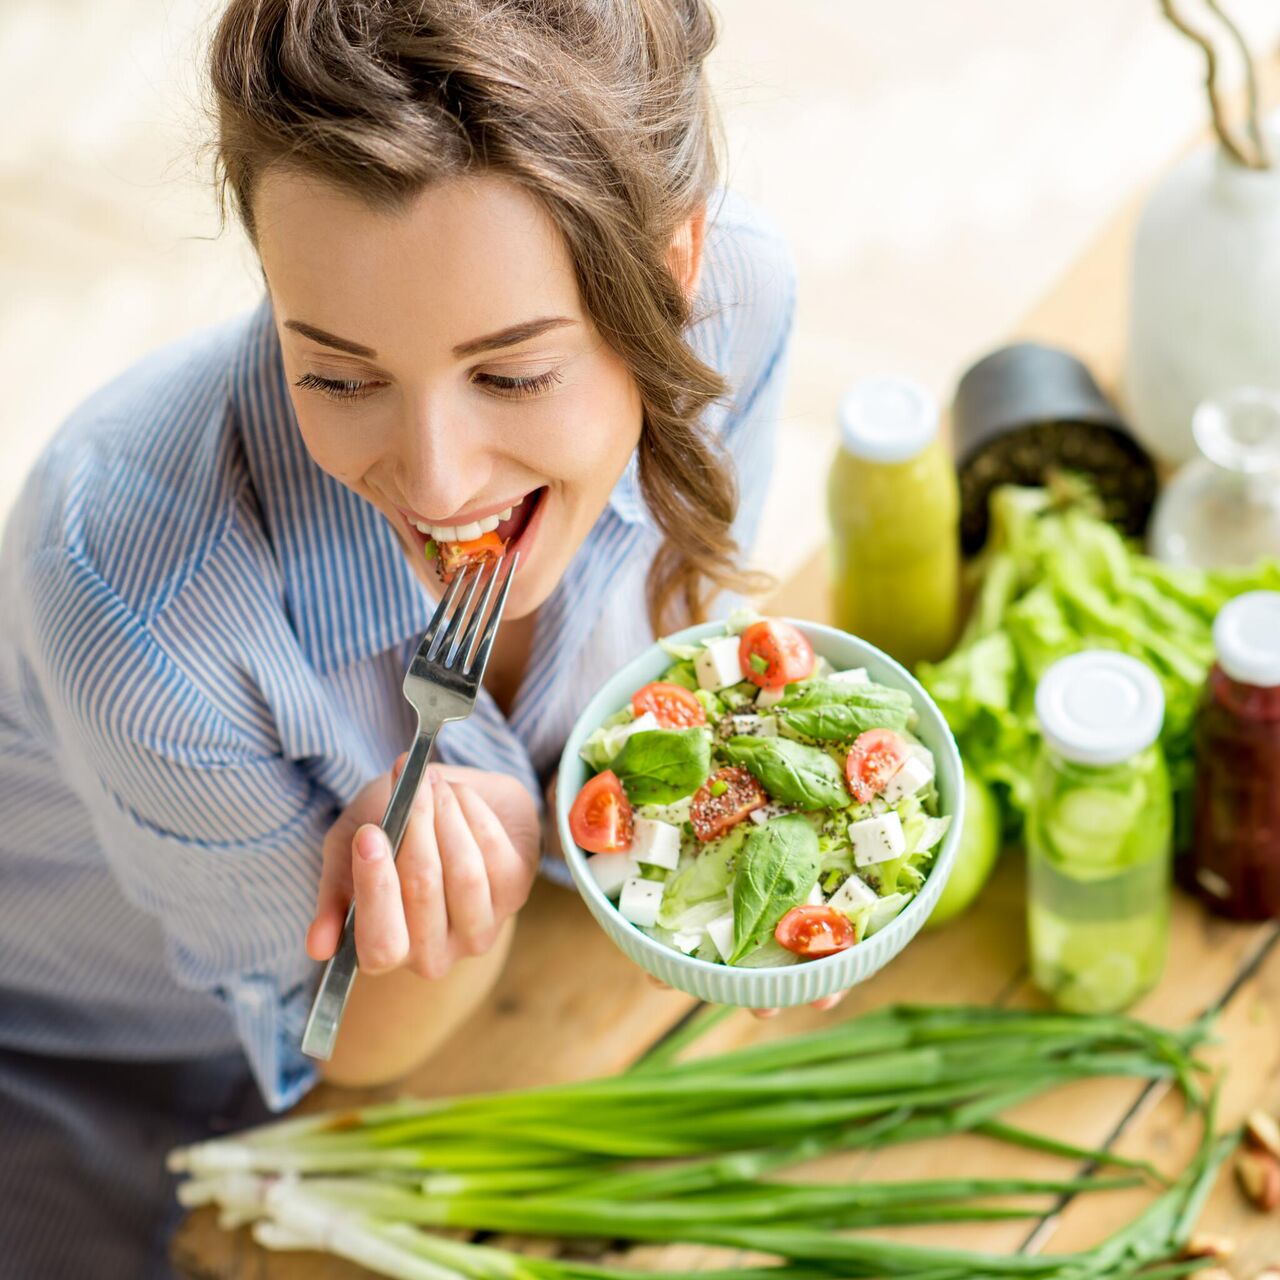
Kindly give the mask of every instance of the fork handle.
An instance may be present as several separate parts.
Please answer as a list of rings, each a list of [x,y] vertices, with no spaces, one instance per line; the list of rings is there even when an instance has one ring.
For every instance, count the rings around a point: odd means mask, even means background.
[[[302,1040],[302,1051],[310,1057],[326,1061],[332,1056],[342,1016],[353,985],[358,965],[354,928],[355,904],[353,899],[346,917],[337,949],[326,965],[309,1014]],[[412,811],[413,802],[427,764],[430,751],[439,726],[422,727],[421,722],[404,767],[394,788],[381,825],[391,847],[393,862],[397,857]]]

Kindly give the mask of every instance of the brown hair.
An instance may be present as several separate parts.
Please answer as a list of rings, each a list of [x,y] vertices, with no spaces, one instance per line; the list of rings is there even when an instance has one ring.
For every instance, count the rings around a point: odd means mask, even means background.
[[[719,126],[702,67],[718,31],[706,0],[230,0],[214,35],[210,67],[218,123],[217,164],[224,213],[228,191],[252,241],[254,184],[268,166],[277,164],[320,176],[380,209],[398,209],[431,182],[484,169],[512,178],[541,200],[567,242],[583,303],[605,340],[629,366],[645,407],[638,453],[640,489],[664,540],[648,573],[648,610],[656,633],[705,616],[711,597],[722,588],[753,592],[769,585],[766,575],[740,570],[730,528],[738,503],[733,464],[699,423],[704,408],[731,390],[724,376],[696,356],[683,335],[694,314],[672,271],[669,256],[676,231],[710,198],[718,179]]]

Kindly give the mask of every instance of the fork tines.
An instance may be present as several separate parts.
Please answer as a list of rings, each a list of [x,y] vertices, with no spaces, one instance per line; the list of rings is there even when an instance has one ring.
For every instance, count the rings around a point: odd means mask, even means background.
[[[520,554],[504,551],[498,558],[466,565],[457,572],[441,600],[424,636],[428,644],[427,659],[468,675],[475,669],[483,671]],[[483,595],[476,603],[482,582],[487,582]],[[489,619],[481,634],[480,627],[486,617]],[[496,604],[489,610],[496,594]]]

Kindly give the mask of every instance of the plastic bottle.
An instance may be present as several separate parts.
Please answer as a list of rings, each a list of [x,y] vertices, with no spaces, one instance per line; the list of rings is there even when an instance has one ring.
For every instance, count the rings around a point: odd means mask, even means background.
[[[938,409],[927,391],[905,378],[883,377],[858,382],[843,398],[840,408],[840,446],[828,477],[828,516],[831,524],[835,619],[838,626],[882,648],[905,665],[944,657],[956,639],[959,605],[958,485],[953,464],[940,438]]]

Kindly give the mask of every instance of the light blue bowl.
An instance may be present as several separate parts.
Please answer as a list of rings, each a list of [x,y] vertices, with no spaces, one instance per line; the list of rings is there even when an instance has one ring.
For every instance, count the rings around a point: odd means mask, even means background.
[[[831,957],[774,968],[749,969],[722,965],[687,956],[660,943],[626,920],[601,890],[586,865],[586,854],[573,840],[569,824],[569,808],[590,774],[578,753],[585,739],[609,716],[627,704],[635,690],[660,676],[673,660],[656,644],[617,672],[591,699],[571,731],[558,770],[556,817],[562,845],[574,881],[593,915],[618,947],[646,971],[671,986],[708,1002],[754,1008],[795,1006],[838,992],[873,976],[911,941],[933,910],[953,867],[964,817],[963,767],[953,736],[933,700],[900,664],[867,642],[828,626],[789,618],[837,670],[864,666],[875,681],[910,692],[920,720],[913,731],[935,755],[940,811],[953,817],[923,888],[894,920],[864,941]],[[712,622],[688,628],[669,639],[686,644],[723,631],[723,623]]]

